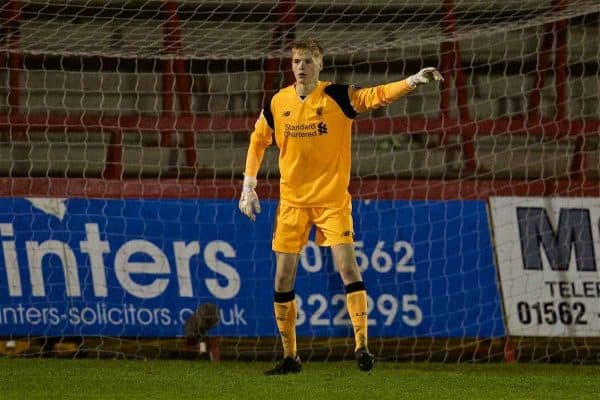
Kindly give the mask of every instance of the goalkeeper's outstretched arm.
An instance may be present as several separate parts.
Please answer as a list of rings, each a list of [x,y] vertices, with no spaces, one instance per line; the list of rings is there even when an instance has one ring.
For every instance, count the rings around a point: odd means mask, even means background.
[[[247,155],[242,192],[239,203],[239,208],[241,212],[247,216],[254,222],[257,214],[261,212],[260,203],[255,189],[257,185],[257,176],[264,156],[265,150],[272,142],[272,132],[273,130],[265,116],[263,111],[256,122],[254,131],[252,133]]]
[[[410,76],[403,80],[373,87],[353,90],[352,87],[349,91],[349,95],[353,108],[358,112],[364,112],[376,108],[387,105],[413,90],[418,86],[431,82],[440,81],[444,80],[441,74],[433,67],[429,67],[421,70],[416,74]]]

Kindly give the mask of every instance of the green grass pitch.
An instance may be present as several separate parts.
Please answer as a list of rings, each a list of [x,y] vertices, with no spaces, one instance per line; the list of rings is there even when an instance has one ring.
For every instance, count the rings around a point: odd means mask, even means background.
[[[372,373],[361,373],[352,362],[310,362],[304,364],[304,371],[298,375],[269,377],[263,376],[263,371],[273,363],[245,362],[172,361],[168,360],[140,361],[82,359],[16,359],[0,358],[0,399],[240,399],[350,399],[564,399],[598,399],[600,395],[600,366],[529,364],[508,365],[500,364],[472,364],[378,363]]]

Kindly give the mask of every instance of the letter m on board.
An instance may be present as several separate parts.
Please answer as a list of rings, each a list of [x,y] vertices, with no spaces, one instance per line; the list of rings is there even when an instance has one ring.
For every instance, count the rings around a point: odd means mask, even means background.
[[[517,207],[517,215],[523,264],[525,270],[543,270],[541,251],[544,251],[550,267],[553,271],[568,271],[572,251],[574,251],[577,271],[596,271],[596,264],[592,236],[590,215],[588,209],[560,209],[558,224],[555,231],[545,208]]]

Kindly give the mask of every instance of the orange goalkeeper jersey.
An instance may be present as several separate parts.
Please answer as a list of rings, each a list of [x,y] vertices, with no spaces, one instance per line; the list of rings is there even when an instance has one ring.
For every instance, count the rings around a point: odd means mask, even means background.
[[[387,104],[411,90],[405,81],[401,81],[369,88],[361,89],[319,81],[316,89],[303,99],[298,96],[293,85],[282,89],[265,105],[252,133],[246,165],[246,176],[256,176],[266,147],[271,144],[273,135],[280,152],[279,159],[280,179],[280,199],[282,203],[296,207],[341,207],[349,203],[350,197],[348,190],[351,166],[351,144],[352,122],[358,113]]]

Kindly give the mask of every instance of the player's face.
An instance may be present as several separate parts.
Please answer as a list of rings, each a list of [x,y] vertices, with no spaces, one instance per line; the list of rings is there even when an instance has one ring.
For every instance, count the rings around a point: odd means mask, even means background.
[[[292,52],[292,68],[296,81],[297,82],[304,85],[309,85],[314,84],[318,81],[320,70],[321,72],[323,66],[321,57],[315,56],[312,52],[303,50],[294,50]]]

